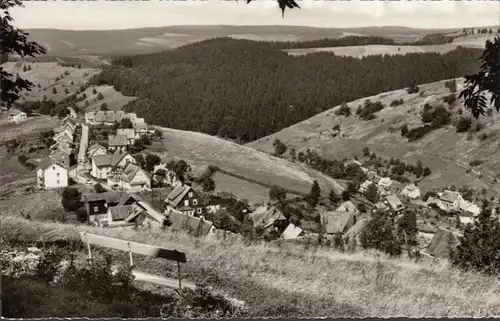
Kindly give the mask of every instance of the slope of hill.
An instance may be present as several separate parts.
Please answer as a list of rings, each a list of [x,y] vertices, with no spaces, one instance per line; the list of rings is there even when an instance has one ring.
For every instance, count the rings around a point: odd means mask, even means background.
[[[50,222],[28,221],[15,216],[7,216],[2,216],[2,238],[9,242],[20,242],[29,245],[41,240],[47,244],[77,242],[76,246],[68,245],[67,249],[82,249],[81,255],[86,255],[85,245],[80,245],[78,232],[82,231],[170,248],[185,252],[188,259],[183,268],[183,277],[192,282],[205,281],[216,290],[223,292],[236,299],[242,300],[249,309],[248,313],[238,317],[339,317],[343,316],[374,317],[404,316],[411,317],[434,316],[461,316],[484,317],[497,315],[500,304],[499,281],[495,278],[457,271],[444,264],[416,263],[406,259],[392,260],[384,256],[371,253],[339,253],[329,248],[305,251],[303,246],[288,245],[278,248],[269,244],[255,244],[248,246],[239,241],[220,241],[216,239],[196,239],[181,233],[166,233],[162,231],[147,231],[119,228],[110,229],[71,224]],[[174,265],[166,266],[164,261],[134,258],[134,262],[138,268],[150,273],[165,274],[165,269],[174,273]],[[127,264],[128,257],[124,255],[113,255],[114,259]]]
[[[290,148],[294,148],[299,152],[309,148],[317,150],[327,158],[341,159],[361,155],[363,147],[367,146],[379,156],[396,157],[413,164],[420,159],[425,166],[429,166],[433,173],[419,184],[425,190],[444,187],[454,184],[458,186],[469,184],[479,188],[486,188],[500,192],[500,186],[491,182],[489,176],[495,177],[500,169],[500,148],[495,138],[500,126],[497,114],[479,119],[483,129],[477,132],[474,121],[468,133],[457,133],[455,128],[451,125],[431,132],[419,140],[409,142],[407,138],[401,136],[400,127],[406,123],[411,129],[422,125],[420,113],[425,103],[433,105],[444,104],[443,97],[450,94],[443,81],[420,86],[421,94],[409,94],[403,89],[364,98],[348,103],[353,113],[350,117],[336,116],[334,112],[338,106],[269,136],[246,145],[267,152],[273,152],[272,141],[277,138]],[[365,99],[381,102],[387,107],[376,113],[376,118],[368,121],[360,120],[355,114],[356,108],[364,103]],[[463,108],[462,102],[456,101],[450,110],[453,114],[452,123],[456,121],[461,108],[465,117],[469,114]],[[340,125],[343,137],[332,137],[332,128],[336,125]],[[480,176],[469,170],[469,162],[476,160],[483,163],[473,168]],[[391,101],[403,99],[405,103],[396,107],[389,107]],[[463,79],[458,82],[459,91]]]
[[[184,160],[194,167],[204,167],[210,165],[215,165],[221,168],[222,172],[215,174],[214,179],[219,189],[227,192],[231,192],[237,196],[255,202],[261,202],[269,200],[268,191],[270,185],[279,185],[285,188],[306,195],[310,190],[313,180],[317,180],[325,196],[332,189],[340,193],[343,189],[341,185],[331,178],[318,172],[301,165],[292,163],[235,143],[201,133],[156,127],[164,132],[163,146],[153,146],[154,150],[165,156]]]
[[[373,56],[360,59],[336,56],[330,53],[293,57],[281,51],[281,45],[225,38],[218,38],[190,45],[168,52],[123,58],[107,69],[96,79],[97,83],[111,85],[126,95],[140,97],[124,109],[134,111],[149,122],[157,125],[186,130],[192,130],[244,141],[250,141],[270,134],[314,115],[344,101],[348,101],[416,83],[423,83],[450,77],[456,77],[475,72],[480,51],[462,48],[443,55],[432,53],[409,54],[402,56]]]
[[[394,39],[407,41],[416,40],[428,33],[439,31],[426,29],[415,29],[404,27],[373,27],[340,29],[330,28],[318,28],[298,26],[221,26],[175,26],[119,30],[84,30],[80,31],[70,30],[42,29],[26,29],[32,39],[43,44],[51,55],[101,55],[147,53],[170,49],[194,42],[216,37],[224,37],[228,36],[239,38],[265,41],[310,40],[326,38],[338,38],[346,33],[389,37]]]

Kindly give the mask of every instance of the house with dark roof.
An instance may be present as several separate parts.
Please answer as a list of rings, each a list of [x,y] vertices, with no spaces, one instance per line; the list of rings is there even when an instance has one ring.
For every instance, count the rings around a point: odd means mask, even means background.
[[[167,206],[167,210],[173,209],[181,212],[185,214],[199,216],[204,214],[206,210],[207,203],[190,185],[178,184],[174,189],[167,197],[165,200]]]
[[[125,113],[122,111],[98,111],[94,112],[87,112],[85,115],[85,122],[88,124],[95,125],[100,124],[113,125],[113,124],[121,122],[121,120],[125,117]]]
[[[238,200],[232,197],[225,198],[219,197],[211,197],[208,203],[207,208],[207,212],[210,213],[215,213],[218,211],[223,210],[227,210],[231,208],[237,204]]]
[[[133,125],[134,130],[135,134],[135,138],[138,139],[144,135],[147,135],[148,133],[148,127],[146,123],[142,122],[134,122]]]
[[[206,237],[211,235],[215,233],[215,228],[212,222],[204,219],[203,217],[196,217],[189,215],[187,215],[181,212],[173,210],[169,210],[166,215],[166,217],[170,224],[168,227],[169,230],[174,231],[184,231],[194,236],[199,237]]]
[[[280,211],[273,206],[267,205],[263,205],[259,207],[253,212],[249,214],[249,218],[250,218],[253,224],[254,228],[262,229],[267,232],[269,232],[272,230],[276,230],[280,235],[285,230],[288,225],[288,221],[281,211]]]
[[[127,193],[119,192],[106,192],[102,193],[83,194],[81,200],[85,205],[89,223],[96,222],[109,219],[108,214],[108,209],[112,207],[119,206],[132,205],[138,203],[138,197]]]
[[[459,238],[461,235],[453,232],[447,229],[439,228],[435,234],[430,244],[424,251],[434,257],[439,258],[449,259],[451,254],[456,248],[459,243]]]
[[[117,150],[121,151],[125,151],[127,147],[129,144],[127,140],[127,136],[123,134],[118,134],[114,135],[109,135],[108,138],[108,150],[112,152],[116,151]]]
[[[50,156],[51,159],[58,164],[66,168],[69,168],[70,166],[70,161],[71,153],[68,153],[66,150],[62,149],[58,149],[60,150],[55,150]]]
[[[92,177],[100,179],[106,179],[115,172],[119,172],[125,168],[128,163],[132,163],[135,164],[136,162],[135,158],[128,153],[117,150],[112,154],[101,155],[95,156],[91,158],[91,162],[92,168],[90,173]]]
[[[68,186],[68,170],[64,167],[49,159],[44,159],[38,163],[37,170],[37,187],[40,189],[50,189],[63,188]]]
[[[119,177],[119,182],[120,186],[130,192],[135,192],[143,190],[151,189],[151,179],[148,173],[137,165],[132,163],[128,163]]]
[[[349,241],[349,242],[354,240],[358,245],[360,242],[360,237],[362,233],[366,228],[370,222],[371,220],[370,218],[366,217],[365,218],[361,218],[357,220],[355,224],[345,233],[344,238]]]
[[[356,212],[350,211],[325,211],[320,213],[321,215],[321,224],[324,229],[326,234],[333,235],[344,235],[356,222]]]

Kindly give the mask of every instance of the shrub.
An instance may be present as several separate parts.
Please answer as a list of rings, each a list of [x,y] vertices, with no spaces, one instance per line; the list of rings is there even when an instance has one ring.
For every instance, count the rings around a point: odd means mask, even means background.
[[[453,93],[450,94],[443,97],[443,101],[447,103],[448,105],[452,105],[457,99],[456,95]]]
[[[445,82],[445,87],[449,89],[452,93],[456,92],[457,89],[456,80],[454,79],[450,80]]]
[[[405,137],[407,136],[409,131],[408,124],[403,124],[405,125],[402,125],[400,129],[401,133],[402,136]]]
[[[362,107],[356,111],[357,115],[363,120],[371,120],[377,117],[373,114],[375,113],[383,109],[384,109],[384,105],[379,101],[375,102],[371,102],[370,100],[365,100],[363,107]]]
[[[456,131],[457,133],[464,132],[468,131],[472,124],[472,121],[470,117],[460,117],[456,125]]]
[[[423,172],[423,176],[425,177],[430,175],[431,173],[431,171],[429,167],[425,167],[424,171]]]
[[[287,149],[287,147],[281,140],[277,139],[275,139],[273,143],[273,147],[275,148],[275,154],[279,156],[285,153]]]
[[[92,90],[92,94],[94,94],[94,95],[98,93],[96,89],[97,88],[93,88]]]
[[[473,160],[469,162],[469,166],[474,167],[481,165],[484,162],[481,160]]]
[[[94,189],[96,193],[102,193],[106,192],[106,189],[99,183],[98,183],[94,185]]]
[[[102,103],[100,106],[100,110],[103,111],[107,111],[109,110],[107,105],[106,103]]]
[[[413,84],[407,88],[406,91],[408,94],[412,94],[417,93],[421,90],[420,89],[417,85]]]
[[[391,107],[396,107],[400,105],[403,105],[404,101],[404,99],[402,98],[398,100],[397,99],[392,101],[390,104]]]
[[[340,108],[336,111],[336,115],[342,115],[346,117],[348,117],[352,114],[350,109],[347,103],[346,104],[345,102],[341,104]]]
[[[104,99],[104,98],[103,94],[99,92],[97,96],[97,99],[100,100]]]

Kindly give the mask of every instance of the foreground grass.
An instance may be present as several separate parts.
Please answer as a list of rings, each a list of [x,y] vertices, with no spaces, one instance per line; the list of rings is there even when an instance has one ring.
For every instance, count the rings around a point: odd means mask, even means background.
[[[468,316],[481,317],[492,316],[500,312],[500,280],[476,274],[459,272],[444,264],[416,263],[405,260],[393,260],[369,253],[347,254],[335,252],[330,249],[312,249],[291,245],[286,248],[279,248],[264,244],[247,245],[216,240],[200,240],[181,234],[172,234],[167,231],[145,231],[126,229],[106,229],[57,223],[29,221],[13,216],[3,216],[2,221],[2,237],[4,241],[15,243],[53,242],[72,243],[85,252],[85,248],[79,242],[78,232],[83,231],[157,245],[186,252],[188,261],[183,270],[186,278],[194,282],[205,281],[217,290],[221,290],[231,296],[244,301],[249,308],[249,316],[273,317],[318,316]],[[139,259],[135,261],[139,269],[152,273],[166,274],[175,273],[175,267],[160,261],[148,259]],[[127,260],[127,255],[122,253],[115,258]]]

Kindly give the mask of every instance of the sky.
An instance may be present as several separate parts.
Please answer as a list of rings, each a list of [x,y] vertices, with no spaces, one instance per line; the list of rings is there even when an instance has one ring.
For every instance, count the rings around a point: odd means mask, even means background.
[[[417,28],[458,28],[480,26],[499,26],[500,0],[454,1],[450,0],[434,1],[373,1],[353,0],[349,1],[303,0],[298,3],[302,9],[286,10],[284,20],[274,0],[255,0],[248,5],[245,0],[234,1],[214,0],[187,0],[183,1],[165,0],[131,1],[75,1],[50,0],[46,1],[24,1],[24,8],[14,8],[11,12],[17,26],[21,28],[40,28],[86,30],[123,29],[177,25],[291,25],[338,28],[370,26],[405,26]]]

